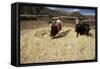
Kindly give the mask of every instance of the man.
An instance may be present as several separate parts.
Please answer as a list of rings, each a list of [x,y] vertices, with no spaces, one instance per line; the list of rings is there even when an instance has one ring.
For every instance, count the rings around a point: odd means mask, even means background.
[[[77,17],[75,20],[75,32],[77,32],[77,29],[76,29],[79,23],[79,19]]]
[[[79,24],[79,19],[77,18],[76,17],[75,24]]]

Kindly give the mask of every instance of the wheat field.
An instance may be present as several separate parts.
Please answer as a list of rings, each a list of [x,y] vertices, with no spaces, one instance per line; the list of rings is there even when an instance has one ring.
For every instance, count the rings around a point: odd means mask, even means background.
[[[41,26],[37,28],[38,24],[37,26],[33,25],[33,23],[29,24],[31,25],[26,25],[28,24],[27,21],[25,26],[25,23],[21,25],[20,36],[20,62],[21,64],[34,63],[50,62],[65,61],[69,61],[84,60],[88,60],[95,59],[95,29],[91,29],[90,32],[92,36],[89,36],[89,37],[85,35],[80,36],[80,34],[78,38],[76,38],[76,34],[74,30],[74,27],[70,26],[63,26],[62,31],[61,29],[61,33],[58,37],[57,35],[57,38],[53,39],[49,36],[50,30],[48,23],[46,26],[42,24],[39,25]],[[21,27],[28,27],[26,26],[30,26],[33,27],[29,29],[29,28],[24,29]]]

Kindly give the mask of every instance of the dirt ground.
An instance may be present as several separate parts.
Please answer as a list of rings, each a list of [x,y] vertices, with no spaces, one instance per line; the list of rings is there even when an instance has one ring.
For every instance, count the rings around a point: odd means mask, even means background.
[[[32,63],[37,63],[48,62],[65,61],[69,61],[84,60],[88,60],[95,59],[95,29],[92,29],[90,30],[91,36],[87,37],[89,36],[84,35],[80,36],[80,34],[78,38],[76,38],[76,34],[74,30],[74,25],[70,24],[70,23],[63,25],[63,27],[61,31],[61,33],[57,38],[53,39],[49,36],[50,31],[49,24],[47,22],[41,21],[35,22],[37,21],[21,21],[20,24],[20,29],[21,27],[20,33],[21,31],[20,36],[21,36],[20,39],[20,62],[21,64]]]

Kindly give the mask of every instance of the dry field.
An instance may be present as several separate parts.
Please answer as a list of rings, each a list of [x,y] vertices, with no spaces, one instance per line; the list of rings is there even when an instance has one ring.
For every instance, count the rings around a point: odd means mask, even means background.
[[[40,21],[37,23],[33,21],[24,21],[22,22],[21,23],[21,28],[20,33],[21,31],[20,37],[21,35],[20,42],[20,57],[21,61],[20,59],[21,64],[32,63],[50,62],[63,61],[67,61],[84,60],[88,60],[95,59],[95,29],[91,29],[90,32],[92,35],[93,36],[89,36],[89,37],[85,35],[79,36],[80,37],[76,38],[76,33],[74,31],[74,26],[71,26],[70,24],[63,26],[63,28],[61,32],[61,35],[54,39],[52,39],[49,35],[50,29],[48,24],[43,22],[44,21]]]

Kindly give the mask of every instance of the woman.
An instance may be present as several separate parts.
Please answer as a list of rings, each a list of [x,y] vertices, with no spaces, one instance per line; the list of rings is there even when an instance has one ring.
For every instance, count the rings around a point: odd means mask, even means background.
[[[55,36],[58,32],[58,30],[56,24],[56,17],[53,17],[49,19],[50,29],[51,27],[50,33],[50,37],[51,35],[54,39],[55,37]]]
[[[62,29],[62,22],[60,17],[57,17],[56,24],[58,32],[59,35],[60,33],[60,32]]]

